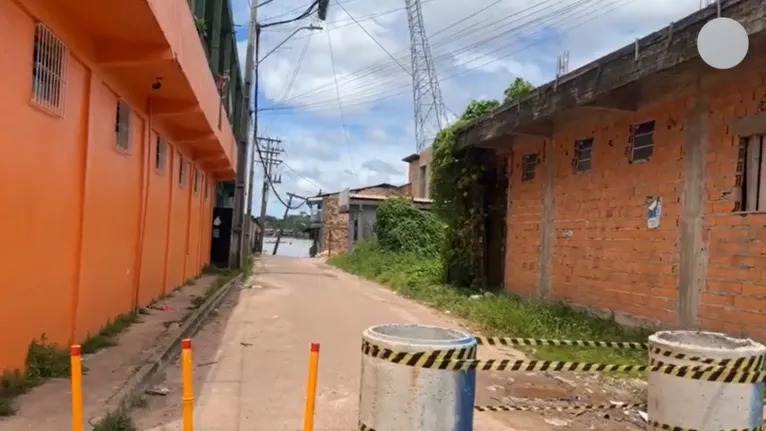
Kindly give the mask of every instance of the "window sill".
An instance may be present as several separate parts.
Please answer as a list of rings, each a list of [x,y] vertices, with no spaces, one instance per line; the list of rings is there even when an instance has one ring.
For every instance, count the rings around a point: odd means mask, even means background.
[[[766,215],[766,210],[756,210],[752,211],[733,211],[732,214],[735,215],[747,216],[748,215]]]
[[[120,146],[116,144],[114,146],[115,151],[119,154],[126,156],[130,156],[132,152],[131,151],[130,147],[126,148]]]
[[[32,99],[29,99],[29,105],[33,108],[41,113],[51,117],[55,119],[63,119],[63,113],[59,113],[40,104],[36,102]]]

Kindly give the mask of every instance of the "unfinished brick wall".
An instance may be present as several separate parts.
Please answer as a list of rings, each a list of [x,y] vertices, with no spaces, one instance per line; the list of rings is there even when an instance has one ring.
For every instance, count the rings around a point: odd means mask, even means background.
[[[557,133],[549,146],[553,152],[546,154],[544,141],[529,138],[515,143],[511,157],[511,176],[506,263],[506,289],[525,295],[539,295],[601,310],[612,310],[616,315],[668,326],[697,326],[766,340],[766,214],[734,214],[737,193],[736,180],[739,140],[731,130],[736,119],[756,113],[766,98],[766,67],[750,65],[750,74],[742,67],[702,78],[693,90],[631,113],[602,113],[594,109],[590,117]],[[655,119],[653,157],[648,161],[631,164],[626,153],[631,124]],[[571,163],[574,152],[574,140],[593,136],[592,169],[575,174]],[[662,197],[662,214],[659,229],[647,229],[646,197]],[[536,151],[542,157],[533,180],[521,182],[523,156]],[[553,164],[549,220],[545,215],[546,169],[549,163]],[[694,151],[702,151],[699,166],[694,166]],[[693,135],[698,128],[701,138],[695,143]],[[700,197],[693,194],[695,186],[701,189]],[[547,227],[549,245],[543,244]]]

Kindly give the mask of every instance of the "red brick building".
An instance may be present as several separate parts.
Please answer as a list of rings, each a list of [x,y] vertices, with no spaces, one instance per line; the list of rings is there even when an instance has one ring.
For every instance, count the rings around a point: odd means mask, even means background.
[[[458,147],[484,147],[508,162],[504,286],[507,291],[530,296],[539,296],[613,313],[618,320],[686,327],[701,327],[764,339],[766,335],[766,153],[766,48],[766,4],[758,0],[721,0],[722,14],[743,24],[750,36],[749,54],[739,66],[722,72],[704,64],[697,54],[696,37],[704,23],[717,16],[713,5],[539,88],[536,92],[469,125],[459,132]],[[651,211],[659,201],[661,205],[659,224]]]

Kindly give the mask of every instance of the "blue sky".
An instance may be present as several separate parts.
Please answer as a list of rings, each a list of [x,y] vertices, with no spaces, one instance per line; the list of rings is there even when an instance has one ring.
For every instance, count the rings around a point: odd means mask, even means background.
[[[288,191],[306,196],[316,194],[321,189],[326,192],[385,182],[405,184],[407,166],[400,160],[415,151],[414,123],[408,29],[404,0],[383,2],[371,0],[330,0],[328,19],[322,23],[311,17],[298,23],[263,29],[260,54],[268,53],[298,27],[316,23],[324,30],[299,32],[260,64],[259,135],[282,139],[285,163],[280,170],[282,183],[276,188],[283,197]],[[446,110],[459,115],[471,99],[502,98],[504,88],[518,76],[540,85],[555,77],[556,57],[568,49],[570,71],[699,9],[701,0],[470,0],[421,0],[425,24]],[[259,8],[259,21],[265,23],[296,17],[310,4],[309,0],[276,0]],[[243,25],[237,35],[240,60],[244,63],[250,0],[233,0],[235,23]],[[253,211],[259,212],[262,170],[257,168]],[[285,209],[272,194],[267,209],[269,214],[281,216]],[[436,125],[431,121],[429,130],[435,133]]]

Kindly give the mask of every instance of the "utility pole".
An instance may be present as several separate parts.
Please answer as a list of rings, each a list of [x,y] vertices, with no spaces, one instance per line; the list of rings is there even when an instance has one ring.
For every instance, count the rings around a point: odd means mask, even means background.
[[[232,224],[232,238],[230,246],[230,252],[229,267],[240,268],[243,264],[245,244],[249,244],[250,228],[250,210],[245,216],[245,186],[247,163],[248,141],[237,143],[237,172],[235,192],[235,200]],[[250,19],[246,52],[244,80],[244,98],[245,108],[242,112],[244,124],[251,124],[251,100],[254,64],[254,50],[257,43],[257,16],[258,0],[251,0]],[[248,200],[252,202],[252,195],[248,194]]]
[[[279,228],[272,255],[277,255],[278,247],[280,243],[284,228],[284,224],[287,220],[288,212],[291,208],[291,204],[293,199],[297,199],[307,201],[307,198],[293,193],[287,193],[288,201],[282,220],[282,224]]]
[[[249,168],[248,197],[247,208],[246,212],[249,223],[252,219],[253,186],[256,155],[258,134],[258,93],[259,89],[258,66],[261,60],[259,57],[260,53],[260,33],[261,29],[260,25],[256,21],[253,25],[255,37],[255,45],[254,49],[255,57],[255,64],[252,65],[255,84],[254,92],[255,96],[253,103],[253,122],[252,135],[254,144],[251,149],[251,155]],[[263,216],[260,218],[261,232],[260,237],[263,238],[264,222]],[[251,229],[248,229],[246,235],[248,240],[247,243],[250,247],[250,239],[249,237]],[[258,0],[251,0],[254,5]],[[248,97],[252,93],[247,93]],[[259,241],[262,245],[262,239]]]
[[[281,183],[281,175],[276,175],[275,168],[282,164],[281,155],[284,151],[279,145],[281,141],[276,139],[256,137],[256,151],[258,154],[259,160],[263,167],[264,172],[260,216],[262,233],[265,228],[265,221],[268,199],[269,190],[272,184],[277,184]],[[260,235],[260,243],[259,248],[263,254],[264,234]]]

